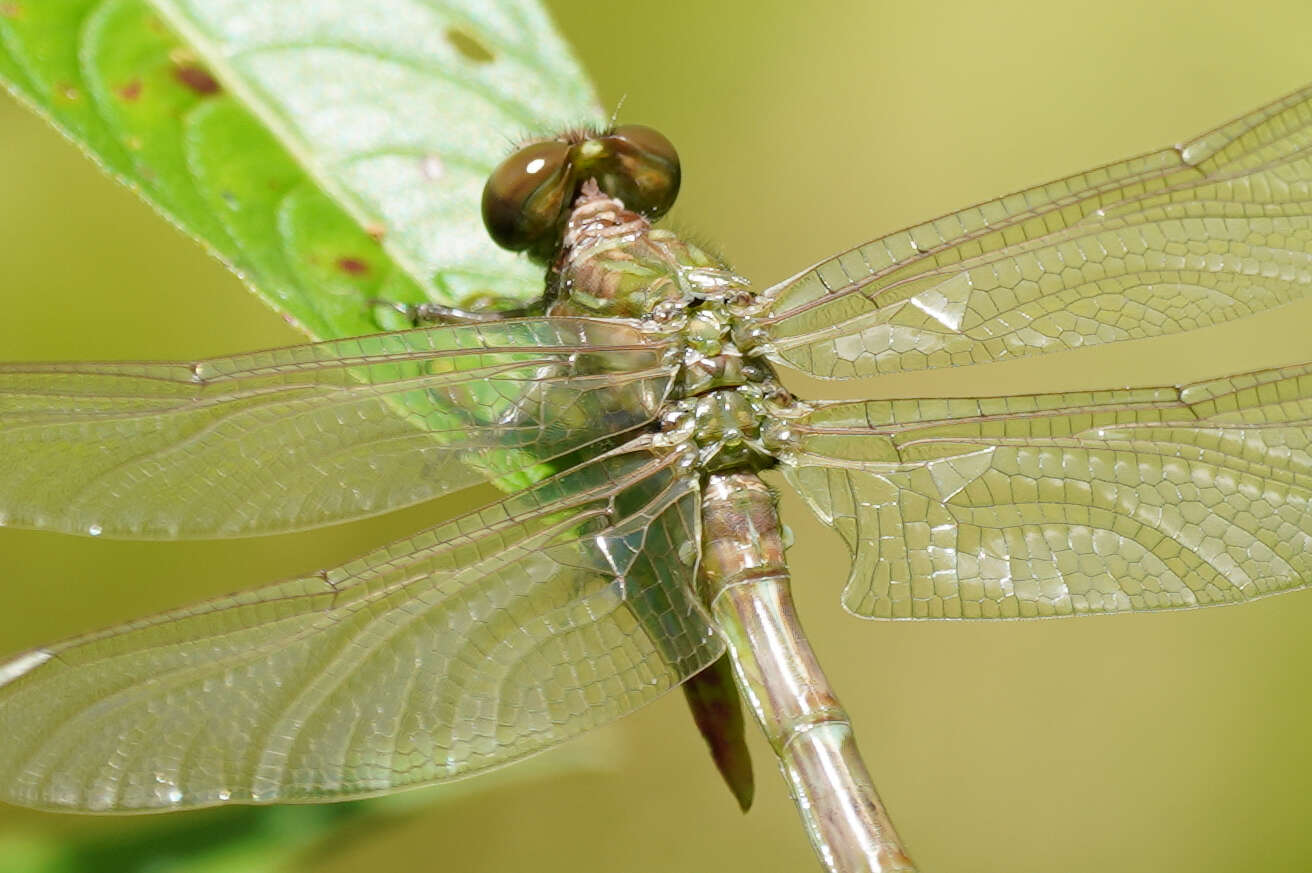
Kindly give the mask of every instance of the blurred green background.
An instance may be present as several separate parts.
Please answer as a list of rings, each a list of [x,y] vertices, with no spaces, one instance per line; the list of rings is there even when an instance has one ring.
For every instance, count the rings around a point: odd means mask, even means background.
[[[622,118],[661,127],[682,150],[685,191],[671,223],[722,249],[742,273],[766,286],[841,248],[968,203],[1188,137],[1312,81],[1312,3],[992,2],[775,4],[755,2],[605,3],[559,0],[548,4],[611,108],[624,96]],[[842,543],[786,498],[798,602],[821,657],[854,718],[866,758],[904,838],[925,873],[1053,871],[1305,871],[1312,868],[1311,593],[1192,613],[1001,624],[868,623],[843,614],[837,598],[847,566]],[[757,808],[743,818],[711,768],[677,694],[522,771],[462,783],[448,797],[384,824],[353,825],[288,869],[324,871],[805,871],[817,868],[763,743],[753,738],[759,781]],[[7,99],[0,102],[0,266],[3,276],[0,358],[195,357],[295,342],[297,337],[216,264]],[[0,651],[12,651],[161,608],[337,563],[434,515],[431,506],[336,530],[263,540],[196,544],[115,543],[0,530]],[[1103,353],[886,381],[887,395],[1038,390],[1189,379],[1312,357],[1312,307],[1298,306],[1240,328]],[[0,808],[0,839],[150,839],[167,820],[54,816]],[[209,811],[175,819],[200,834],[246,821]],[[11,852],[0,869],[30,870]],[[290,813],[282,826],[294,843],[298,820]],[[108,855],[78,869],[111,870]]]

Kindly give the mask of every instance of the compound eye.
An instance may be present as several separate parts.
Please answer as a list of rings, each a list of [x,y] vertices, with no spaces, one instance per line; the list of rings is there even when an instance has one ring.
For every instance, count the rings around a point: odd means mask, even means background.
[[[560,226],[566,215],[574,185],[571,169],[569,144],[555,141],[530,144],[520,149],[502,162],[491,174],[485,186],[482,199],[483,220],[490,235],[499,246],[514,251],[526,251],[542,260],[548,259],[555,246]]]
[[[623,201],[626,207],[653,220],[665,214],[672,206],[679,190],[681,174],[677,152],[669,140],[656,130],[642,125],[623,125],[598,138],[603,156],[596,163],[599,186],[607,193]]]

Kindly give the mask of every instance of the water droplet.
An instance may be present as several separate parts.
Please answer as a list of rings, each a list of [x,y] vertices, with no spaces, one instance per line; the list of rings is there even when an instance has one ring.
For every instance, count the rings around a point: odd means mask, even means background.
[[[420,161],[420,169],[423,176],[427,179],[431,181],[440,179],[445,173],[445,168],[443,163],[437,155],[433,154],[428,154]]]
[[[98,536],[104,531],[101,525],[94,523],[88,527],[87,531],[90,536]]]

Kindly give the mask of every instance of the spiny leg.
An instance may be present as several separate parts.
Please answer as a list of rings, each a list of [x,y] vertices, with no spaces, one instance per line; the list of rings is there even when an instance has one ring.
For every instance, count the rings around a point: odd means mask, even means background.
[[[405,303],[374,298],[368,301],[370,306],[380,307],[394,311],[408,319],[413,326],[440,324],[481,324],[507,319],[541,314],[543,310],[542,301],[535,301],[531,304],[500,308],[495,304],[511,302],[502,298],[478,298],[475,302],[478,308],[449,306],[432,302],[416,303]]]

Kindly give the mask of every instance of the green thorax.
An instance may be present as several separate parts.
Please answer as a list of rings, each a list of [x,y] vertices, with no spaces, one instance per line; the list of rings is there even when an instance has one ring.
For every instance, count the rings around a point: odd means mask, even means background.
[[[645,331],[671,343],[672,365],[679,368],[670,402],[661,418],[662,438],[667,445],[695,450],[701,472],[740,467],[758,468],[772,464],[773,453],[763,437],[780,410],[792,402],[757,347],[760,331],[753,322],[756,301],[746,281],[732,272],[722,261],[668,230],[653,228],[645,218],[624,208],[621,202],[586,186],[568,220],[563,245],[551,271],[550,315],[630,319],[639,322]]]

